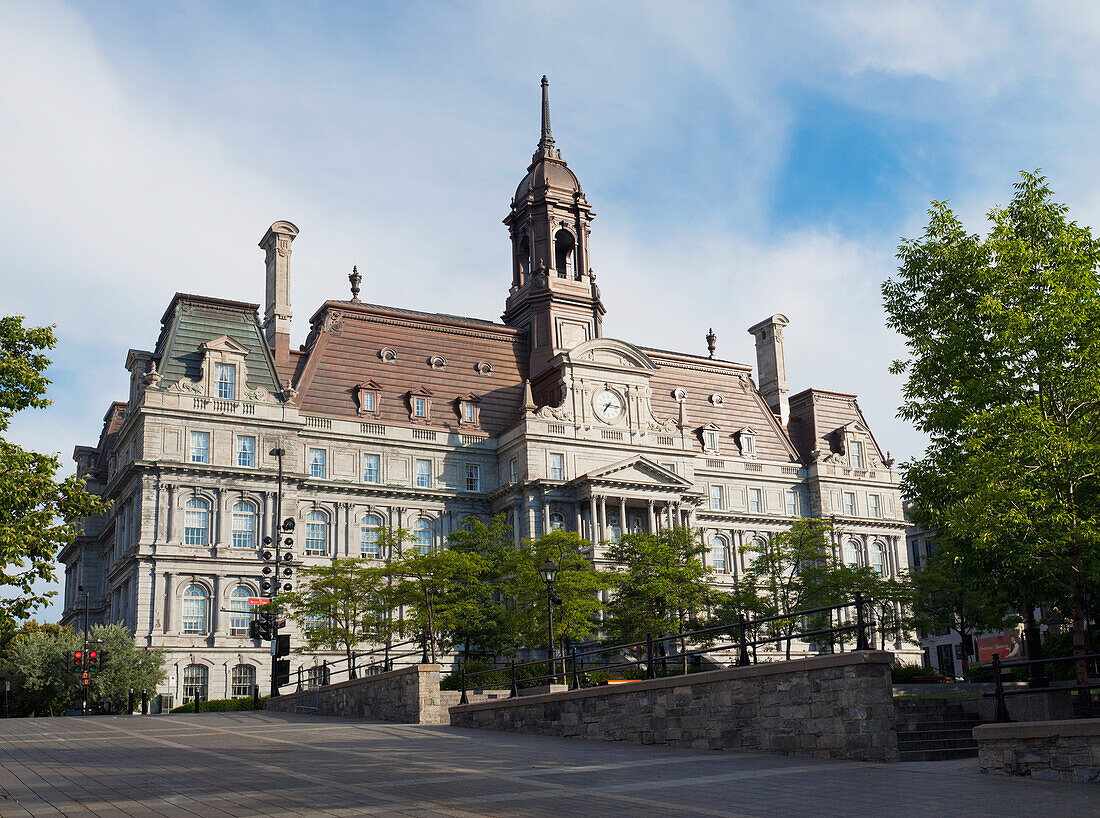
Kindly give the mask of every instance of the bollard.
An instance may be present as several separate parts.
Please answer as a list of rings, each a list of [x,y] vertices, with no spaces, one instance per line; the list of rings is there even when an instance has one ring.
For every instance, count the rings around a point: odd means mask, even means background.
[[[253,689],[253,710],[260,710],[260,703],[259,686],[254,684]]]
[[[194,711],[197,715],[200,711],[201,705],[201,690],[196,689],[193,701],[194,707]]]
[[[132,715],[134,711],[135,701],[135,692],[133,688],[130,687],[128,697],[128,706],[127,715]]]
[[[461,685],[461,695],[459,704],[468,704],[465,669],[464,663],[460,663]]]
[[[163,699],[163,694],[158,694],[156,698],[157,706],[157,712],[162,715],[164,714]]]
[[[147,690],[143,688],[141,698],[142,702],[141,707],[141,712],[143,716],[148,715],[149,711],[149,700]]]

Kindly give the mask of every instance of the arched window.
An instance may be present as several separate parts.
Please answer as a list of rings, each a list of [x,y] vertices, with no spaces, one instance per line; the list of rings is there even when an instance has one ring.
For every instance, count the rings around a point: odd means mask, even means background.
[[[184,543],[188,545],[205,546],[209,544],[210,521],[211,517],[210,510],[210,503],[204,498],[195,497],[189,500],[186,505],[184,527]]]
[[[554,253],[557,276],[564,279],[573,278],[575,273],[575,244],[573,236],[569,231],[563,229],[558,231],[555,237]]]
[[[184,592],[182,603],[182,633],[187,634],[206,634],[208,630],[208,595],[204,587],[197,584],[190,584]]]
[[[328,519],[326,514],[319,510],[314,510],[306,516],[305,547],[305,554],[310,555],[325,555],[327,551]]]
[[[426,554],[431,551],[432,541],[432,525],[431,521],[425,518],[420,518],[415,521],[413,529],[413,541],[414,547],[419,554]]]
[[[886,572],[885,563],[885,549],[881,542],[876,541],[872,543],[869,549],[869,559],[870,565],[879,575],[884,576]]]
[[[531,270],[531,252],[529,236],[525,233],[521,238],[519,242],[517,251],[518,257],[519,279],[518,284],[523,284],[528,280]]]
[[[248,587],[240,586],[232,591],[230,598],[230,635],[247,635],[252,614],[251,607],[247,600],[254,595]]]
[[[208,700],[208,670],[206,666],[198,664],[190,664],[185,667],[183,673],[183,696],[184,702],[193,701],[197,693],[203,700]]]
[[[858,567],[860,562],[859,558],[860,544],[854,540],[848,540],[844,542],[842,558],[844,565],[851,567]]]
[[[565,529],[565,516],[560,512],[553,512],[549,515],[550,529],[553,531],[560,531]]]
[[[361,557],[375,559],[382,559],[382,554],[379,539],[382,523],[381,518],[375,515],[365,515],[361,522]]]
[[[716,535],[710,540],[710,568],[717,573],[726,573],[727,569],[726,550],[727,545],[726,541],[723,537]]]
[[[751,563],[753,559],[765,552],[767,548],[767,541],[763,538],[758,536],[752,538],[747,545],[742,554],[742,566],[747,569]]]
[[[256,547],[256,537],[258,514],[256,505],[249,501],[243,500],[238,502],[233,506],[232,521],[232,547],[250,549]]]
[[[231,697],[236,698],[247,697],[252,695],[256,684],[256,668],[250,665],[238,664],[233,669],[231,679]]]

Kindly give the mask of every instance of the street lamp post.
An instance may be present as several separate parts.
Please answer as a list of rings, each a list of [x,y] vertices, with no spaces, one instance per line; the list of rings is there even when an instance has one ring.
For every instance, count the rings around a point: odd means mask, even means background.
[[[549,685],[556,684],[556,673],[554,655],[554,641],[553,606],[555,601],[554,586],[558,570],[551,560],[547,559],[539,572],[547,585],[548,625],[548,641],[547,654]]]

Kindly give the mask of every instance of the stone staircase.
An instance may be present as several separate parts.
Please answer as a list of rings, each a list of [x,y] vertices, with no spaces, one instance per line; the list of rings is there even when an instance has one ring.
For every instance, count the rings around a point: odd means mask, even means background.
[[[978,747],[972,736],[972,728],[986,721],[965,710],[959,699],[941,698],[894,698],[899,757],[900,761],[935,761],[978,756]]]

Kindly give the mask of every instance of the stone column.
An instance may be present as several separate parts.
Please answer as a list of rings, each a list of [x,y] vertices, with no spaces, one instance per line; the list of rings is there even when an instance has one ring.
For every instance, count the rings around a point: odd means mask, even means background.
[[[172,600],[174,592],[174,578],[172,572],[164,572],[164,612],[163,616],[162,629],[165,634],[170,633],[173,613]]]
[[[619,498],[620,514],[620,537],[628,531],[626,515],[626,499],[624,495]]]
[[[542,534],[545,535],[550,531],[550,504],[549,504],[546,490],[543,490],[540,495],[540,512],[542,528]]]
[[[266,491],[262,493],[262,509],[259,537],[261,546],[264,538],[270,536],[271,527],[269,518],[272,513],[272,497],[271,493]]]
[[[600,507],[599,540],[603,541],[607,539],[607,524],[606,501],[606,496],[601,496],[599,499]]]
[[[514,545],[516,549],[520,548],[522,539],[521,524],[521,505],[518,497],[514,500],[513,507],[513,533]]]
[[[648,533],[652,534],[656,533],[655,500],[651,499],[647,499],[648,523]]]
[[[213,528],[214,532],[212,545],[216,547],[222,543],[222,532],[223,510],[224,497],[222,489],[216,487],[213,491],[215,500]]]
[[[667,524],[670,529],[674,527],[673,516],[673,505],[671,501],[666,501],[665,513]]]
[[[211,601],[211,622],[210,635],[212,638],[217,635],[220,629],[221,579],[220,575],[215,574],[213,578],[213,589]]]
[[[598,543],[597,503],[595,495],[590,495],[589,502],[589,539],[594,545]]]
[[[574,505],[575,519],[575,530],[579,536],[583,536],[582,527],[582,507],[580,502],[575,500],[573,504]]]
[[[166,541],[170,543],[176,543],[176,529],[177,517],[175,508],[176,492],[177,487],[173,484],[166,484],[166,488],[168,496],[167,515],[167,534]]]

